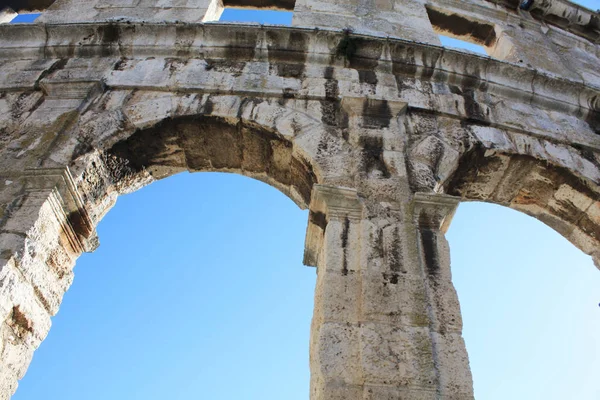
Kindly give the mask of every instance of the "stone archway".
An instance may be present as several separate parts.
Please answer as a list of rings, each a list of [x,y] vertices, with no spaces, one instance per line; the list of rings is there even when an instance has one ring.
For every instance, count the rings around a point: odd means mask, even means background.
[[[459,304],[452,283],[445,232],[460,197],[505,203],[540,217],[589,254],[598,257],[597,210],[600,179],[597,136],[598,90],[591,84],[492,59],[486,59],[407,40],[355,34],[347,30],[317,30],[298,28],[105,21],[100,14],[118,12],[89,5],[101,20],[93,23],[3,27],[2,57],[22,57],[6,63],[16,73],[4,83],[0,106],[8,111],[2,125],[0,168],[6,183],[1,193],[2,284],[0,288],[3,364],[0,377],[0,393],[10,396],[37,346],[45,336],[72,277],[71,267],[80,252],[95,248],[95,224],[107,212],[118,195],[183,169],[236,171],[267,181],[310,210],[304,263],[319,267],[311,346],[312,400],[412,398],[468,399],[473,397],[468,361],[462,338]],[[426,11],[421,8],[413,22],[421,23]]]
[[[532,156],[497,153],[486,154],[484,148],[476,148],[463,156],[458,169],[447,183],[445,189],[447,193],[469,200],[479,200],[504,205],[532,216],[551,227],[585,253],[593,257],[596,266],[600,269],[600,253],[598,242],[600,235],[600,193],[597,185],[565,168],[540,161]]]
[[[308,399],[308,341],[316,270],[302,266],[303,238],[308,214],[275,188],[254,179],[234,173],[206,172],[192,173],[182,172],[148,185],[133,193],[122,195],[97,227],[101,245],[94,253],[81,255],[74,268],[75,280],[64,298],[49,335],[38,349],[13,398],[35,398],[39,396],[71,398],[171,396],[185,398],[201,394],[212,399],[253,398],[269,396]],[[231,377],[235,377],[236,385],[229,385]],[[149,373],[140,373],[147,366]]]

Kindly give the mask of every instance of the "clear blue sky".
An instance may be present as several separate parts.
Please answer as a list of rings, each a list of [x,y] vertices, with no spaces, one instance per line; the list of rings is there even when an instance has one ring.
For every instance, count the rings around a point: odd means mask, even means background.
[[[13,400],[173,400],[196,399],[219,400],[308,400],[308,343],[316,270],[301,265],[307,214],[281,193],[263,183],[235,175],[209,173],[183,174],[153,184],[122,198],[98,227],[102,245],[95,253],[82,256],[76,265],[76,280],[66,296],[47,339],[43,342]],[[452,248],[453,279],[458,291],[465,323],[464,336],[469,350],[477,400],[566,400],[600,400],[600,273],[589,258],[541,222],[509,209],[482,203],[462,203],[447,234]],[[227,9],[221,20],[244,18]],[[279,19],[259,21],[267,23],[287,23]],[[599,8],[598,2],[587,2],[589,8]]]

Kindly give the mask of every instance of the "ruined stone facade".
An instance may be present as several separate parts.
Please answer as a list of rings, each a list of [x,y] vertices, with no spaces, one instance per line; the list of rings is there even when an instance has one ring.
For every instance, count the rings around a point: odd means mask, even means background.
[[[16,0],[12,6],[46,10],[35,24],[0,26],[0,399],[10,399],[72,281],[76,257],[97,247],[96,226],[121,194],[182,171],[226,171],[247,175],[275,186],[302,207],[310,209],[304,262],[318,269],[310,348],[312,400],[472,399],[473,392],[458,300],[451,279],[448,244],[443,236],[459,201],[488,201],[516,209],[542,220],[600,263],[600,15],[563,0],[295,0],[228,0],[224,5],[294,10],[293,27],[215,23],[224,8],[218,0]],[[485,45],[490,58],[440,47],[438,32]]]

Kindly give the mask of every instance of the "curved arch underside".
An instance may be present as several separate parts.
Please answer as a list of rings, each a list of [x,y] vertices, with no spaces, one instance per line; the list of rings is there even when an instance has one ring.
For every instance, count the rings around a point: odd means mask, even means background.
[[[592,255],[596,264],[600,269],[600,256],[598,245],[600,234],[600,192],[597,186],[576,176],[569,170],[529,156],[490,152],[481,147],[477,147],[463,155],[459,166],[445,186],[446,193],[458,196],[466,200],[490,202],[510,207],[534,217],[545,223],[586,253]]]
[[[156,180],[182,170],[195,171],[213,171],[236,172],[262,180],[276,187],[288,195],[302,208],[308,207],[312,187],[317,181],[310,165],[298,155],[293,155],[293,145],[291,141],[275,133],[239,122],[233,124],[221,118],[213,117],[192,116],[165,120],[148,129],[138,130],[129,137],[116,143],[105,154],[123,161],[131,173],[137,174],[147,172]]]

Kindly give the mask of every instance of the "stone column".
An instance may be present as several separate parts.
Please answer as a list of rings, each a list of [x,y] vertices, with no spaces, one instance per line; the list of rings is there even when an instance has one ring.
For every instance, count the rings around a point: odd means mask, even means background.
[[[296,0],[292,25],[297,26],[349,29],[354,32],[382,36],[389,36],[426,43],[440,45],[439,39],[430,22],[423,2],[418,0]]]
[[[311,400],[473,399],[472,384],[465,347],[461,335],[461,323],[459,305],[450,277],[448,247],[443,235],[443,229],[458,202],[454,198],[416,195],[412,203],[395,206],[388,203],[367,206],[353,189],[316,185],[311,202],[305,263],[319,266],[311,335]]]
[[[39,17],[38,22],[51,23],[93,22],[108,21],[140,21],[161,23],[166,22],[179,22],[196,23],[210,21],[218,21],[223,10],[223,4],[221,0],[57,0]]]
[[[16,389],[18,380],[23,377],[35,350],[48,333],[51,323],[50,318],[57,312],[63,296],[73,280],[72,270],[76,258],[83,251],[92,250],[96,243],[93,225],[86,212],[68,170],[61,168],[28,169],[23,175],[11,177],[10,185],[0,192],[2,198],[14,194],[14,200],[4,207],[0,228],[0,399],[9,399]]]
[[[417,233],[418,262],[425,281],[428,303],[429,325],[438,382],[438,392],[443,399],[473,399],[473,385],[466,348],[462,335],[462,320],[457,293],[452,283],[450,265],[450,250],[445,235],[459,202],[457,197],[438,194],[415,193],[413,200],[412,216]]]

